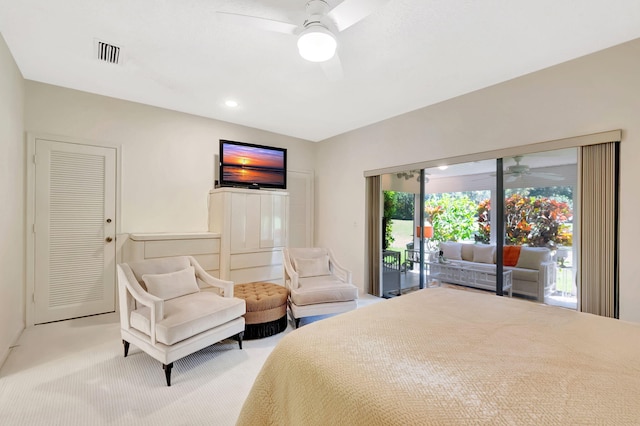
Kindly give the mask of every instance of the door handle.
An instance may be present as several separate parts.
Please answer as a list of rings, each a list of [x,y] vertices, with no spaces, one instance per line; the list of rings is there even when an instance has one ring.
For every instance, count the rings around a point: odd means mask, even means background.
[[[108,237],[104,240],[108,243],[109,243],[113,241],[113,238],[112,237]]]

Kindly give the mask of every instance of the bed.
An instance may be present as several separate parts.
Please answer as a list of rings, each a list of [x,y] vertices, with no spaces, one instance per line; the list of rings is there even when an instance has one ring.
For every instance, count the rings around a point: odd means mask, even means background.
[[[238,425],[339,425],[482,424],[637,424],[640,420],[640,325],[515,299],[446,288],[429,288],[310,324],[285,336],[270,355],[257,378],[239,416]]]

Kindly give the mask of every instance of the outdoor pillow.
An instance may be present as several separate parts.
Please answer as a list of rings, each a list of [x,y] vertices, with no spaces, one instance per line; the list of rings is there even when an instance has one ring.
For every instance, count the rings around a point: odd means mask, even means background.
[[[548,249],[543,247],[522,247],[520,253],[516,266],[517,268],[534,269],[539,270],[542,262],[548,261],[550,257],[550,253]]]
[[[473,262],[480,263],[494,264],[494,256],[495,246],[491,245],[479,244],[473,246]]]
[[[446,259],[453,260],[462,260],[461,254],[462,244],[457,242],[440,242],[440,250],[443,251],[443,255]]]
[[[189,294],[199,292],[199,288],[196,280],[194,266],[179,271],[163,274],[145,274],[141,277],[146,286],[149,293],[164,300],[168,300]]]
[[[516,266],[518,261],[521,249],[521,246],[504,246],[503,257],[503,262],[504,266]]]
[[[461,246],[461,259],[467,261],[473,261],[473,257],[474,249],[475,244],[469,243],[462,243]]]
[[[325,256],[314,258],[294,258],[294,266],[299,275],[299,278],[330,275],[331,273],[329,267],[329,258],[326,254]]]

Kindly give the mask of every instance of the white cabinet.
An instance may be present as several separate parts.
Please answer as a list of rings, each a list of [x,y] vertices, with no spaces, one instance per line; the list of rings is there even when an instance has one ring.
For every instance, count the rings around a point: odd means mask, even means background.
[[[219,188],[211,191],[209,195],[209,231],[221,234],[220,265],[220,277],[238,283],[261,281],[282,282],[282,248],[286,247],[288,239],[288,204],[289,196],[287,192],[242,189],[234,188]]]
[[[220,249],[220,234],[208,233],[131,233],[123,248],[123,262],[130,262],[156,258],[187,255],[193,256],[204,269],[213,276],[219,277]]]

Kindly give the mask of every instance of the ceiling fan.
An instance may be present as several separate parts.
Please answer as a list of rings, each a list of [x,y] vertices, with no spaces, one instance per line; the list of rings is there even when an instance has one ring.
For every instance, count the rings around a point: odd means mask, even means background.
[[[320,63],[325,73],[330,80],[339,80],[343,77],[342,67],[336,50],[338,46],[337,34],[357,23],[372,13],[375,9],[389,0],[345,0],[331,10],[326,0],[309,0],[306,4],[306,20],[300,24],[278,21],[265,18],[218,11],[217,14],[218,18],[241,25],[248,25],[265,30],[298,36],[298,49],[301,56],[308,61]]]
[[[516,164],[507,167],[504,173],[506,182],[513,182],[521,178],[525,175],[537,177],[550,180],[559,181],[564,180],[564,177],[558,174],[552,173],[532,171],[528,165],[519,163],[522,161],[522,156],[514,156],[513,158]]]

